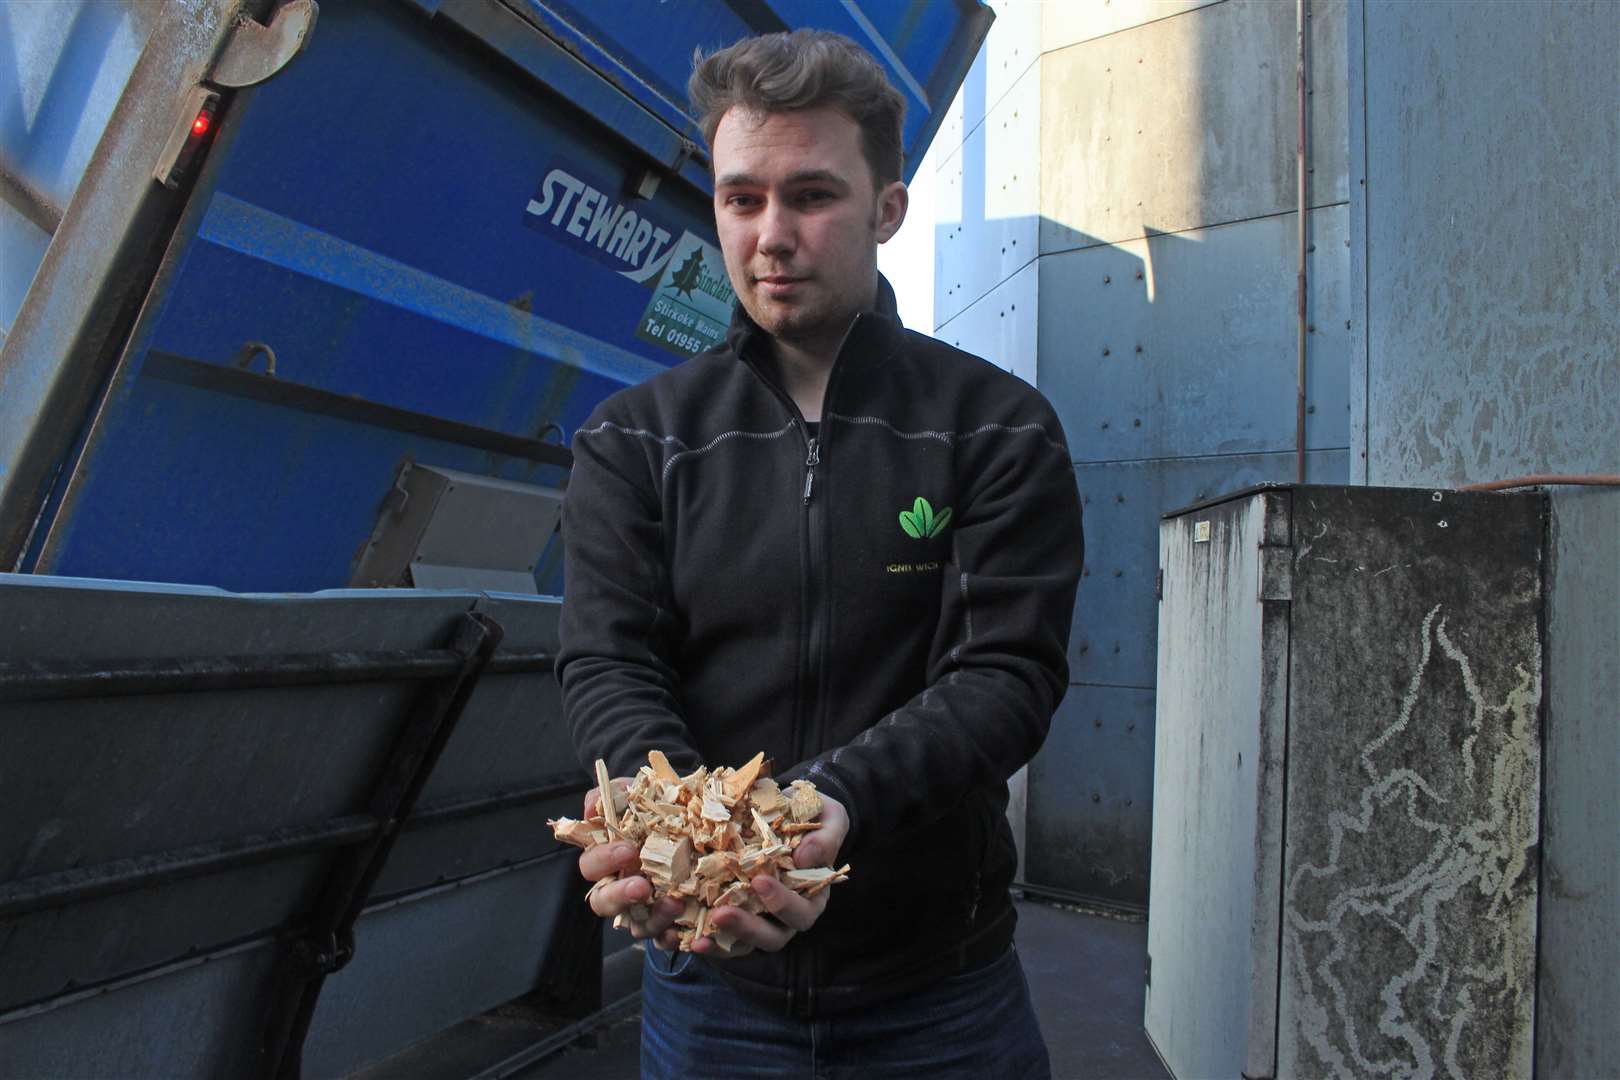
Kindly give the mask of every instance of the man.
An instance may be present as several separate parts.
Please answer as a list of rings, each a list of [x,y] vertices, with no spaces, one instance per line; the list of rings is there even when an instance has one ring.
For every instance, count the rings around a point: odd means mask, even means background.
[[[653,943],[644,980],[643,1075],[693,1077],[821,1075],[1046,1076],[1050,1069],[1012,942],[1014,848],[1005,817],[1007,778],[1038,750],[1067,683],[1066,646],[1082,555],[1079,501],[1060,424],[1040,394],[994,366],[900,327],[875,252],[902,224],[908,201],[900,179],[902,99],[870,56],[839,35],[802,31],[747,40],[698,61],[689,89],[711,150],[717,231],[739,306],[725,344],[604,402],[573,439],[576,460],[565,507],[566,582],[559,667],[565,713],[581,756],[629,777],[655,747],[678,769],[741,764],[760,749],[781,768],[778,780],[811,779],[825,798],[823,825],[798,848],[799,866],[852,863],[851,881],[805,899],[765,875],[751,882],[767,913],[718,908],[712,922],[755,951],[732,957],[700,937],[689,954],[671,953],[676,902],[653,907],[632,933]],[[632,845],[594,847],[579,860],[587,880],[632,872],[591,895],[596,914],[615,917],[650,899]]]

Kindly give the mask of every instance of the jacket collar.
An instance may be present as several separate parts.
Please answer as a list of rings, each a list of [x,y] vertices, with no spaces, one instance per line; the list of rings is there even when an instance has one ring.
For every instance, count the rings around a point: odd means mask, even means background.
[[[904,329],[900,321],[895,293],[887,279],[880,272],[876,294],[870,307],[857,315],[846,342],[854,340],[866,340],[877,344],[892,345]],[[726,341],[734,357],[743,358],[752,354],[752,350],[762,346],[767,335],[748,315],[740,302],[735,303],[731,322],[726,335]]]

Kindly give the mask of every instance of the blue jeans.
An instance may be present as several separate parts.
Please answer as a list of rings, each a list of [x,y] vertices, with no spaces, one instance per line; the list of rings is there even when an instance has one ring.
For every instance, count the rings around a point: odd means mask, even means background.
[[[945,978],[918,992],[872,1006],[813,1020],[791,1018],[735,992],[704,960],[649,947],[643,973],[641,1080],[746,1080],[855,1080],[867,1077],[953,1080],[1050,1080],[1050,1062],[1016,952],[1012,948],[985,968]]]

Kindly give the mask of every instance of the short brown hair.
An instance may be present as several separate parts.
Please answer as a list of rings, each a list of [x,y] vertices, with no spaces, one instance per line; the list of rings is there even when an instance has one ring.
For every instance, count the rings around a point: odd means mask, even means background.
[[[694,69],[688,83],[688,95],[710,149],[723,115],[733,107],[764,114],[831,106],[849,116],[860,127],[863,151],[877,187],[901,178],[903,167],[903,126],[905,100],[889,81],[883,68],[869,53],[847,37],[830,31],[803,29],[748,38],[704,57],[701,48],[694,53]]]

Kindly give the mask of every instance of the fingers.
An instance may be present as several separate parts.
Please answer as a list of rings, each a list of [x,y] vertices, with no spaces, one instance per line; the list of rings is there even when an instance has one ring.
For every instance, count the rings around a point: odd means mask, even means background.
[[[639,852],[634,844],[623,841],[595,845],[581,853],[578,864],[581,875],[588,881],[597,881],[621,872],[638,870],[639,866]]]
[[[666,897],[661,899],[651,906],[648,919],[638,920],[627,915],[626,920],[631,936],[638,940],[651,940],[660,947],[670,949],[678,947],[680,933],[672,928],[673,922],[684,910],[684,904]]]
[[[593,786],[585,795],[583,806],[583,818],[589,819],[596,813],[596,809],[600,802],[600,790]],[[616,778],[611,781],[617,792],[627,792],[632,782],[626,778]]]
[[[753,890],[764,903],[767,911],[783,924],[794,931],[807,931],[813,926],[825,908],[828,900],[828,890],[823,890],[812,897],[805,897],[775,879],[764,876],[756,876],[751,883]]]
[[[587,899],[591,910],[600,917],[611,918],[626,912],[633,906],[649,904],[653,887],[645,877],[634,876],[620,880],[602,879],[590,890]]]
[[[723,906],[715,909],[710,921],[710,926],[734,935],[738,944],[731,949],[731,954],[748,950],[738,948],[744,946],[770,952],[781,951],[798,932],[771,918],[763,917],[733,906]],[[728,955],[708,936],[695,938],[691,947],[693,952],[722,958]]]
[[[822,795],[823,809],[819,819],[823,823],[821,828],[805,834],[794,854],[795,865],[801,868],[833,865],[849,830],[849,820],[847,812],[839,801],[829,796]]]
[[[715,909],[711,921],[712,926],[734,935],[743,948],[733,947],[731,956],[755,948],[769,952],[781,951],[797,933],[811,928],[825,909],[828,898],[827,890],[807,899],[771,877],[757,876],[750,885],[766,907],[766,915],[755,915],[739,907],[725,906]],[[700,937],[691,945],[694,952],[727,955],[707,937]]]

